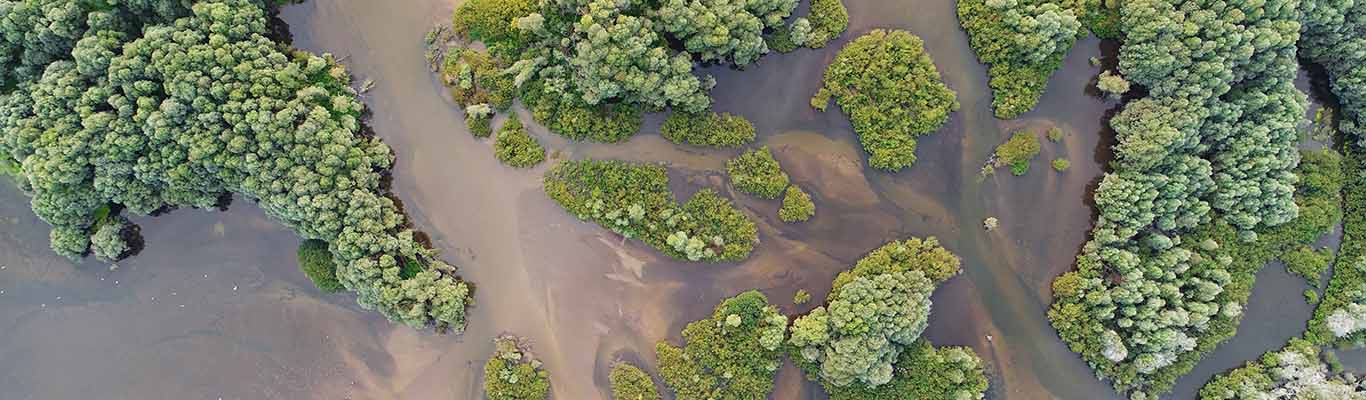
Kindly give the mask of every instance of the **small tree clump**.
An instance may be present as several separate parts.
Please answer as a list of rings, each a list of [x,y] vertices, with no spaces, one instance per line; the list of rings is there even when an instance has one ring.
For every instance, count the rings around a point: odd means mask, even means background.
[[[844,46],[826,70],[823,84],[811,101],[813,107],[823,110],[829,97],[833,97],[850,119],[863,147],[869,154],[869,164],[876,168],[893,171],[911,166],[915,161],[916,138],[939,129],[947,122],[949,114],[959,108],[955,92],[943,83],[938,71],[919,37],[905,31],[875,29]]]
[[[498,160],[504,164],[517,168],[528,168],[536,165],[544,161],[546,152],[539,142],[529,135],[519,118],[512,116],[500,128],[494,143],[495,154]]]
[[[1130,83],[1122,76],[1118,74],[1113,74],[1109,71],[1104,71],[1099,75],[1097,83],[1097,88],[1106,94],[1110,99],[1118,99],[1130,90]]]
[[[656,347],[661,377],[678,400],[742,399],[767,399],[774,386],[774,376],[781,365],[788,323],[788,319],[769,303],[762,293],[752,290],[722,301],[709,318],[689,323],[681,333],[686,343],[682,348],[660,341]]]
[[[1063,131],[1059,127],[1054,127],[1049,130],[1046,135],[1049,141],[1054,142],[1058,142],[1062,140],[1064,135]]]
[[[298,265],[303,272],[314,284],[319,290],[325,293],[336,293],[345,289],[337,277],[335,264],[332,255],[328,249],[327,243],[321,240],[311,239],[302,242],[297,251]]]
[[[648,374],[631,364],[623,362],[617,362],[608,375],[612,390],[612,400],[657,400],[661,399],[654,383]]]
[[[1061,65],[1062,60],[1078,38],[1085,34],[1077,17],[1082,10],[1080,2],[1072,3],[1047,0],[962,0],[957,2],[957,12],[960,23],[968,35],[969,43],[980,61],[989,66],[990,85],[992,92],[992,104],[997,118],[1006,119],[1014,118],[1034,108],[1046,88],[1048,79]]]
[[[487,137],[491,135],[493,131],[491,125],[491,123],[494,112],[493,108],[487,104],[481,103],[472,105],[465,107],[466,119],[466,124],[471,135],[481,138]]]
[[[696,114],[673,112],[666,120],[661,128],[661,136],[674,143],[702,146],[723,147],[737,146],[752,142],[755,138],[755,128],[748,120],[743,117],[725,113],[717,113],[711,112]]]
[[[533,355],[520,344],[521,339],[511,336],[502,336],[495,339],[495,353],[484,366],[484,386],[486,395],[489,400],[544,400],[548,398],[550,385],[548,373],[542,369],[540,361],[535,359]]]
[[[668,177],[663,167],[650,164],[635,164],[618,161],[583,160],[560,163],[547,172],[543,184],[544,191],[571,214],[582,220],[592,221],[627,238],[635,238],[674,258],[692,261],[738,261],[748,257],[758,239],[756,225],[727,200],[709,189],[703,189],[682,205],[676,202],[668,185]]]
[[[1030,161],[1038,155],[1041,149],[1040,143],[1035,135],[1026,131],[1021,131],[1015,133],[1007,142],[999,146],[995,151],[996,167],[1010,165],[1012,174],[1019,176],[1028,172]]]
[[[767,146],[758,149],[746,152],[727,162],[727,171],[733,186],[740,191],[754,195],[761,198],[770,199],[777,199],[789,184],[789,177],[782,169]]]
[[[804,289],[798,289],[796,293],[794,294],[793,303],[797,305],[805,304],[810,301],[812,296],[809,292]]]
[[[1295,250],[1281,255],[1280,258],[1284,263],[1287,270],[1303,278],[1312,286],[1319,287],[1321,275],[1327,271],[1329,265],[1333,258],[1333,252],[1328,249],[1315,250],[1308,246],[1302,246]]]
[[[791,185],[786,189],[779,212],[779,218],[785,222],[802,222],[811,218],[815,213],[815,206],[809,195],[804,191],[795,185]]]
[[[793,321],[789,343],[792,358],[810,377],[817,378],[833,399],[841,399],[980,398],[986,387],[979,360],[968,350],[951,348],[937,351],[919,336],[926,327],[930,306],[930,295],[934,288],[961,270],[959,258],[938,245],[935,238],[891,242],[869,253],[851,269],[836,276],[825,306],[819,307]]]
[[[1063,172],[1070,168],[1070,161],[1064,158],[1058,158],[1051,161],[1051,165],[1053,169],[1059,172]]]
[[[809,34],[804,42],[799,40],[798,44],[814,49],[822,48],[831,40],[837,37],[847,29],[849,16],[846,8],[841,0],[812,0],[810,12],[805,20],[809,20]],[[794,24],[794,31],[796,24],[804,20],[799,18]]]
[[[132,248],[128,242],[128,236],[135,228],[127,219],[121,216],[112,216],[104,219],[91,237],[91,248],[95,256],[101,259],[109,261],[117,261],[128,255]]]

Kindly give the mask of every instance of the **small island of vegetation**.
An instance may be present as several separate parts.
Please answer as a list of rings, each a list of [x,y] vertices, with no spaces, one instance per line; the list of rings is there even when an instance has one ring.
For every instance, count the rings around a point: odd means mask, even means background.
[[[757,240],[757,228],[743,213],[732,206],[731,202],[710,189],[702,189],[684,204],[677,204],[668,185],[668,176],[662,166],[607,160],[583,160],[563,162],[549,170],[544,179],[544,191],[568,211],[580,219],[594,222],[627,238],[635,238],[672,257],[684,260],[713,262],[742,260],[748,256]]]
[[[852,41],[838,53],[825,72],[823,86],[810,101],[815,108],[823,111],[832,97],[850,119],[863,147],[869,154],[869,165],[881,169],[895,171],[911,166],[915,161],[916,138],[939,129],[947,122],[950,113],[960,108],[955,93],[944,84],[921,39],[906,31],[876,29]]]

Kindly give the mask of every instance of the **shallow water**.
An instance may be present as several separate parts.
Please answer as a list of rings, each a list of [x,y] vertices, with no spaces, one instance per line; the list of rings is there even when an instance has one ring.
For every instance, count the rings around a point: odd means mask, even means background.
[[[491,338],[505,332],[527,337],[550,373],[556,399],[607,398],[607,371],[614,360],[627,359],[654,370],[653,344],[660,340],[677,341],[685,323],[708,316],[719,299],[758,287],[789,314],[813,308],[789,301],[799,287],[823,299],[834,275],[886,240],[933,235],[963,259],[965,272],[936,291],[927,335],[938,345],[970,345],[990,364],[992,399],[1102,399],[1119,397],[1061,342],[1045,318],[1051,279],[1069,268],[1094,218],[1085,200],[1109,153],[1100,118],[1112,106],[1087,91],[1098,71],[1087,60],[1102,53],[1099,40],[1081,40],[1051,81],[1038,109],[1014,121],[992,118],[985,68],[977,62],[956,22],[953,1],[851,1],[851,30],[824,49],[769,56],[742,72],[716,66],[705,71],[718,77],[715,109],[746,116],[792,177],[818,202],[816,218],[795,226],[776,219],[778,203],[730,193],[721,176],[724,161],[739,150],[708,151],[673,145],[653,133],[662,116],[650,116],[644,131],[623,144],[572,143],[533,126],[532,133],[563,158],[596,157],[665,162],[679,188],[717,187],[758,221],[762,243],[744,263],[712,265],[679,263],[566,214],[539,190],[544,166],[523,172],[498,165],[488,140],[475,139],[426,67],[422,39],[430,25],[447,20],[454,5],[448,0],[313,0],[282,11],[299,48],[341,56],[357,78],[378,83],[364,98],[374,112],[372,127],[398,154],[394,186],[416,223],[478,289],[465,335],[441,335],[392,326],[373,313],[360,310],[348,295],[319,295],[297,270],[292,252],[299,241],[248,204],[234,204],[228,212],[182,210],[156,219],[140,218],[148,249],[115,270],[91,259],[75,266],[47,250],[46,229],[11,185],[0,185],[0,213],[6,225],[0,239],[0,317],[0,387],[15,398],[235,398],[478,399],[482,364],[491,352]],[[919,36],[963,106],[943,129],[920,140],[916,166],[895,174],[869,170],[846,117],[835,106],[822,114],[807,105],[828,62],[846,41],[877,27],[908,29]],[[978,178],[980,165],[1013,130],[1028,128],[1039,134],[1053,125],[1067,133],[1062,143],[1046,142],[1028,175]],[[1280,331],[1245,330],[1233,341],[1252,336],[1245,349],[1209,365],[1216,372],[1285,343]],[[824,398],[820,390],[789,365],[780,372],[774,399]],[[1257,291],[1248,310],[1249,320],[1276,303]],[[1057,174],[1047,164],[1057,156],[1072,160],[1071,170]],[[990,215],[1000,219],[1000,229],[987,233],[980,223]],[[1256,290],[1297,284],[1262,280]]]

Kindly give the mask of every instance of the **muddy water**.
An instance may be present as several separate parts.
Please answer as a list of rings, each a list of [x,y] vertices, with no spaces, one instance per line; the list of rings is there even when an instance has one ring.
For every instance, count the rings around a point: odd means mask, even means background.
[[[653,343],[673,339],[686,322],[705,317],[720,299],[756,287],[791,314],[811,308],[789,302],[797,288],[824,297],[835,274],[884,241],[911,236],[934,236],[964,259],[965,273],[936,291],[928,336],[938,344],[972,346],[990,365],[993,399],[1101,399],[1118,397],[1060,342],[1045,318],[1051,278],[1068,269],[1093,219],[1084,199],[1105,163],[1100,118],[1112,106],[1087,93],[1098,71],[1086,59],[1103,53],[1097,40],[1081,40],[1052,79],[1038,109],[1012,122],[992,119],[985,68],[977,63],[956,23],[953,1],[851,1],[851,31],[822,50],[770,56],[743,72],[716,67],[705,70],[718,78],[716,109],[747,116],[790,174],[818,203],[817,217],[801,225],[783,224],[776,219],[777,203],[729,193],[759,224],[762,243],[745,263],[713,265],[679,263],[568,216],[540,192],[539,179],[546,166],[523,172],[498,165],[488,141],[470,137],[461,117],[426,69],[422,38],[429,26],[448,18],[456,0],[314,0],[283,10],[297,47],[343,56],[357,78],[378,83],[364,98],[374,112],[373,127],[398,154],[394,186],[415,220],[478,289],[468,331],[460,337],[391,326],[372,313],[359,310],[347,295],[319,296],[294,267],[294,238],[244,203],[225,213],[186,210],[142,222],[149,249],[114,270],[94,260],[74,265],[47,251],[46,230],[11,186],[1,185],[0,280],[0,383],[9,398],[235,398],[480,399],[481,365],[491,351],[491,338],[505,331],[527,337],[551,374],[555,399],[607,398],[606,371],[615,359],[632,360],[654,370]],[[849,39],[877,27],[904,28],[920,36],[962,106],[944,129],[920,140],[917,165],[895,174],[869,170],[846,118],[835,108],[817,113],[807,105],[829,60]],[[620,145],[571,143],[533,126],[532,132],[562,158],[602,157],[667,163],[681,193],[709,185],[729,194],[720,172],[725,160],[739,151],[707,151],[672,145],[654,133],[662,116],[652,115],[642,133]],[[978,171],[995,147],[1019,128],[1041,132],[1055,125],[1067,134],[1060,143],[1046,142],[1028,175],[979,177]],[[780,372],[774,399],[823,398],[819,390],[789,366]],[[1047,161],[1061,157],[1071,160],[1071,170],[1052,172]],[[989,215],[1000,219],[1000,229],[987,233],[980,225]]]

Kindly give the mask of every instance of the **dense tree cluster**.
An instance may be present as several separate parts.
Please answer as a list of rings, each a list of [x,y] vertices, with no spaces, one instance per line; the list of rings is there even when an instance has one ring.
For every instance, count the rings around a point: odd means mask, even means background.
[[[1334,151],[1305,152],[1296,172],[1301,177],[1294,197],[1299,209],[1298,217],[1286,224],[1256,229],[1257,241],[1245,241],[1242,231],[1225,221],[1213,220],[1173,238],[1151,234],[1126,247],[1139,253],[1118,252],[1125,247],[1099,247],[1096,241],[1089,242],[1078,260],[1078,270],[1061,275],[1053,284],[1055,302],[1048,315],[1061,337],[1119,390],[1139,399],[1165,392],[1206,353],[1235,333],[1257,272],[1268,262],[1314,242],[1341,219],[1342,158]],[[1121,263],[1107,260],[1103,257],[1116,257]]]
[[[709,91],[716,82],[710,76],[700,77],[693,73],[697,63],[725,63],[742,67],[753,63],[769,52],[769,44],[779,32],[787,45],[792,45],[792,31],[786,21],[797,5],[797,0],[667,0],[655,2],[604,0],[475,0],[463,3],[454,14],[453,32],[463,39],[484,42],[493,54],[491,63],[482,64],[461,52],[455,54],[465,60],[446,67],[447,84],[494,88],[491,96],[517,91],[538,122],[567,137],[612,142],[624,140],[639,128],[641,112],[668,110],[702,116],[711,106]],[[485,82],[480,79],[480,67],[493,64],[502,71]],[[791,24],[800,27],[798,36],[811,36],[810,22],[802,19]],[[739,129],[733,120],[724,120],[727,129]],[[702,140],[712,134],[705,133],[692,138]],[[824,32],[830,38],[843,31]]]
[[[789,186],[784,193],[781,206],[778,213],[780,220],[787,222],[802,222],[811,218],[815,213],[815,205],[810,196],[798,186],[794,184]]]
[[[658,343],[656,348],[661,376],[679,400],[766,400],[774,385],[773,380],[776,372],[782,364],[783,343],[786,339],[788,319],[758,291],[748,291],[720,302],[710,318],[692,322],[685,327],[682,334],[686,344],[681,348],[665,342]]]
[[[1330,369],[1330,365],[1321,360],[1319,349],[1306,339],[1294,338],[1283,349],[1266,353],[1259,360],[1248,363],[1244,366],[1215,377],[1199,391],[1200,400],[1315,399],[1366,400],[1366,382],[1353,375]]]
[[[507,119],[500,128],[494,142],[495,156],[503,164],[518,168],[528,168],[536,165],[545,160],[546,151],[536,139],[530,136],[520,119],[515,115]]]
[[[1297,124],[1304,113],[1305,95],[1294,88],[1300,12],[1298,1],[1246,2],[1212,2],[1177,0],[1140,0],[1120,2],[1120,13],[1125,42],[1120,53],[1120,71],[1127,80],[1148,89],[1146,97],[1129,102],[1110,122],[1117,134],[1116,159],[1094,195],[1101,215],[1078,261],[1078,271],[1061,276],[1054,284],[1056,301],[1049,315],[1063,338],[1120,391],[1142,399],[1164,392],[1205,353],[1234,332],[1253,275],[1266,261],[1313,241],[1332,212],[1295,206],[1297,200],[1330,197],[1303,186],[1296,197]]]
[[[1039,153],[1041,149],[1040,142],[1036,135],[1027,131],[1021,131],[1013,134],[1009,140],[996,148],[994,155],[996,166],[1010,166],[1012,174],[1018,176],[1026,174],[1030,167],[1030,163]]]
[[[661,135],[666,139],[674,143],[702,146],[723,147],[739,146],[751,142],[755,139],[755,128],[746,118],[728,113],[719,113],[709,112],[698,114],[679,113],[675,112],[668,116],[661,128]]]
[[[988,388],[988,381],[982,361],[971,348],[962,346],[935,347],[927,340],[921,337],[901,352],[894,365],[894,377],[888,384],[872,387],[857,385],[842,387],[827,388],[830,400],[877,400],[912,399],[981,400]]]
[[[817,377],[833,398],[855,399],[910,398],[942,398],[934,396],[918,396],[910,394],[947,394],[944,398],[980,398],[986,386],[977,357],[965,349],[946,349],[939,352],[919,338],[926,326],[930,308],[930,295],[936,286],[959,272],[961,263],[957,257],[939,245],[935,238],[891,242],[869,253],[852,268],[836,277],[826,304],[795,320],[789,341],[795,362],[813,377]],[[944,376],[952,382],[942,385],[929,385],[924,382],[934,379],[928,369],[920,369],[926,363],[938,364],[960,372],[954,376]]]
[[[765,199],[777,199],[789,185],[790,180],[788,176],[783,170],[766,145],[760,148],[745,152],[730,160],[726,164],[727,170],[732,186],[738,190]]]
[[[645,372],[631,364],[623,362],[617,362],[609,373],[609,380],[612,391],[612,400],[661,400],[660,396],[651,377]]]
[[[732,62],[738,65],[746,65],[755,61],[769,50],[762,35],[764,30],[780,27],[798,4],[796,0],[756,0],[752,1],[734,0],[663,0],[652,17],[653,21],[660,24],[663,31],[668,33],[674,38],[681,41],[688,52],[697,55],[704,62]]]
[[[21,167],[22,186],[31,191],[33,211],[52,225],[52,244],[60,254],[75,257],[87,251],[98,210],[114,205],[138,215],[179,206],[209,208],[234,193],[257,202],[266,213],[306,238],[327,241],[342,286],[357,293],[360,304],[409,325],[463,328],[470,289],[405,227],[404,217],[382,187],[382,173],[393,164],[393,152],[376,138],[361,134],[361,109],[345,69],[329,57],[286,51],[270,39],[266,3],[256,0],[157,1],[97,2],[70,0],[2,1],[0,65],[5,83],[0,100],[0,155]],[[398,273],[403,263],[425,267],[406,278]]]
[[[549,396],[550,383],[548,373],[542,369],[541,364],[522,343],[522,339],[512,336],[503,336],[495,339],[495,353],[484,365],[484,389],[488,400],[546,400]]]
[[[548,171],[544,179],[544,191],[569,212],[582,220],[592,221],[627,238],[635,238],[672,257],[692,261],[737,261],[748,257],[758,239],[756,225],[728,201],[709,189],[702,189],[684,204],[678,204],[668,186],[668,177],[664,168],[657,165],[637,164],[608,160],[583,160],[560,163]]]
[[[958,2],[957,11],[960,23],[969,36],[970,44],[982,62],[989,65],[990,85],[993,92],[993,105],[996,117],[1004,119],[1014,118],[1033,108],[1044,92],[1048,79],[1057,69],[1077,38],[1085,34],[1078,19],[1080,4],[1073,6],[1073,2],[1041,0],[963,0]]]
[[[960,107],[955,93],[944,84],[921,39],[906,31],[877,29],[857,38],[840,51],[825,72],[823,86],[812,100],[812,105],[823,110],[831,96],[849,117],[863,147],[870,154],[869,165],[880,169],[897,170],[911,166],[915,160],[916,137],[938,130],[947,122],[949,114]]]

